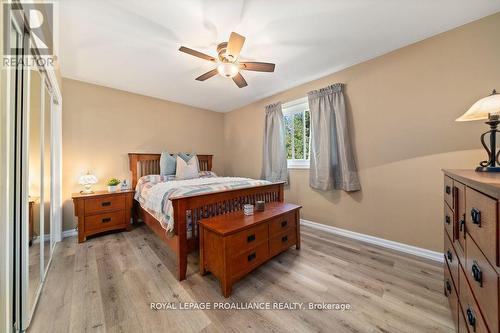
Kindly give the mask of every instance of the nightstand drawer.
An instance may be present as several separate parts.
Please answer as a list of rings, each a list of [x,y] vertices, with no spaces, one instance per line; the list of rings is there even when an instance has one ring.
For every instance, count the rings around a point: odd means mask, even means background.
[[[471,291],[464,272],[460,268],[460,285],[459,290],[460,296],[460,300],[462,307],[463,313],[467,323],[470,332],[482,333],[483,332],[489,332],[487,328],[486,324],[482,316],[479,308],[475,300]]]
[[[123,211],[119,211],[94,215],[89,216],[85,217],[85,232],[99,231],[98,232],[107,230],[117,226],[122,226],[126,227],[127,225],[125,217],[125,211],[121,210]]]
[[[467,187],[466,190],[466,230],[493,266],[497,264],[497,201],[479,192]]]
[[[122,195],[111,195],[107,196],[94,198],[90,198],[85,201],[85,215],[96,214],[96,213],[107,212],[117,210],[123,210],[126,205],[126,197]]]

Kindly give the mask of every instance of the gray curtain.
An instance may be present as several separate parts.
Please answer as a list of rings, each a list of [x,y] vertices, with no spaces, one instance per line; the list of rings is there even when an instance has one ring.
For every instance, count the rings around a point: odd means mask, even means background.
[[[311,121],[311,143],[310,166],[310,186],[315,189],[322,190],[341,189],[347,191],[356,191],[361,189],[351,145],[347,121],[343,90],[343,84],[335,84],[325,88],[309,92],[308,97]]]
[[[284,118],[282,112],[282,106],[280,102],[265,107],[265,126],[264,135],[263,158],[262,178],[273,182],[282,181],[287,181],[288,177],[286,149],[285,142],[285,131]]]

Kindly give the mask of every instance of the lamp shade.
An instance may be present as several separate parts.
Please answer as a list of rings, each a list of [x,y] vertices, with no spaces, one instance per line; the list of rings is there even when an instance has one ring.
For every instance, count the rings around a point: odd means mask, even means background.
[[[96,184],[98,181],[98,179],[93,175],[89,173],[85,175],[84,175],[79,178],[79,184],[82,185],[89,185]]]
[[[467,112],[466,111],[463,115],[456,119],[456,121],[468,121],[481,120],[488,119],[490,114],[500,114],[500,95],[494,90],[492,94],[479,100],[472,105]]]

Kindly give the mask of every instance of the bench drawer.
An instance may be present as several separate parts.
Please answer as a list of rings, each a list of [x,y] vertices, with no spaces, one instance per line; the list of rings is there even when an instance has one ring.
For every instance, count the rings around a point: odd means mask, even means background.
[[[467,326],[470,332],[481,333],[487,333],[488,331],[486,324],[482,316],[478,306],[475,300],[471,291],[463,270],[460,269],[460,285],[459,289],[460,295],[460,299],[464,316],[467,324]]]
[[[467,187],[466,190],[466,227],[468,233],[480,248],[490,262],[495,265],[497,264],[497,249],[496,245],[497,231],[497,201],[479,192]]]
[[[296,244],[296,228],[289,228],[288,230],[281,234],[274,236],[270,239],[270,256],[274,256],[286,250],[292,246]]]
[[[295,228],[296,226],[296,217],[295,213],[291,213],[293,214],[288,214],[275,219],[269,222],[269,236],[271,237],[279,234],[291,228]]]
[[[236,280],[240,278],[261,264],[269,258],[269,251],[268,242],[264,242],[259,244],[256,248],[248,250],[232,258],[230,267],[231,273],[231,279]]]
[[[115,210],[120,210],[125,209],[126,205],[126,197],[122,195],[118,195],[114,196],[107,196],[94,198],[85,200],[85,215],[97,214],[103,212],[107,212]]]
[[[125,211],[118,211],[114,212],[106,213],[95,215],[85,217],[85,225],[84,223],[86,233],[96,231],[100,232],[113,229],[115,227],[121,226],[125,227],[129,226],[127,225],[125,215]]]
[[[478,303],[487,324],[492,332],[498,332],[498,276],[495,270],[486,259],[470,236],[467,240],[466,265],[464,269],[468,279],[472,291]]]
[[[259,243],[268,241],[268,227],[265,223],[239,232],[233,235],[228,238],[228,244],[229,256],[233,257],[244,251],[246,251],[257,246]]]

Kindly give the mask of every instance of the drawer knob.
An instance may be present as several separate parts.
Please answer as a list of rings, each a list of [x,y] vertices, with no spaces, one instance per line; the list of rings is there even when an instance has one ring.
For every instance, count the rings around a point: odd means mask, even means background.
[[[255,241],[256,237],[255,234],[253,234],[248,236],[247,237],[247,242],[249,243]]]
[[[111,205],[111,202],[107,201],[108,202],[102,202],[101,205],[103,207],[107,207]]]
[[[468,324],[472,327],[473,327],[474,333],[476,329],[476,319],[474,314],[470,306],[468,306],[466,311]]]
[[[453,258],[452,252],[449,250],[447,250],[446,255],[447,259],[451,262],[452,262]]]
[[[287,242],[288,240],[288,236],[286,235],[287,236],[283,236],[281,239],[282,242]]]
[[[472,223],[478,225],[480,228],[481,226],[481,214],[480,210],[476,208],[472,208],[471,211],[471,215]]]
[[[251,253],[250,256],[249,254],[247,258],[248,262],[249,262],[253,261],[256,257],[256,252]]]
[[[480,287],[483,287],[482,280],[482,272],[479,266],[476,261],[473,261],[473,264],[471,268],[473,279],[480,284]]]
[[[111,222],[111,218],[109,217],[105,218],[103,218],[102,221],[102,223],[106,223]]]
[[[288,222],[287,224],[287,221],[282,221],[281,224],[282,229],[283,228],[287,226]]]
[[[445,185],[445,190],[446,194],[451,194],[451,187],[447,185],[446,187]]]
[[[459,228],[460,232],[465,231],[464,229],[465,225],[465,220],[463,217],[459,222]]]
[[[451,219],[450,216],[446,215],[445,219],[445,223],[449,225],[451,223]]]

